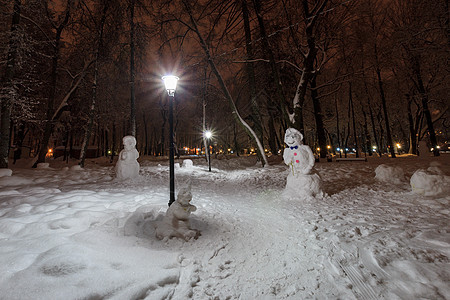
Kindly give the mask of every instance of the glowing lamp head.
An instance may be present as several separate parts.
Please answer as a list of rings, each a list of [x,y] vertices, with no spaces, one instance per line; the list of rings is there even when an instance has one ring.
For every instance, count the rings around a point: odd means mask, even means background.
[[[174,96],[179,78],[177,76],[171,75],[166,75],[168,76],[163,76],[162,79],[169,96]]]
[[[212,136],[212,132],[208,130],[208,131],[205,132],[204,135],[207,139],[210,139]]]

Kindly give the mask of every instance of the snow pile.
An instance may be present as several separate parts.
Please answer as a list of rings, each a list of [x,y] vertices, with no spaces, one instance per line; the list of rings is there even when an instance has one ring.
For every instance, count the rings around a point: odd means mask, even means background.
[[[375,176],[376,179],[382,182],[390,183],[395,184],[400,184],[405,181],[405,177],[404,172],[402,168],[398,166],[391,166],[384,164],[380,164],[375,170],[376,175]]]
[[[12,170],[10,169],[0,169],[0,177],[3,177],[8,176],[8,177],[12,175]]]
[[[435,165],[431,165],[427,170],[419,169],[415,171],[410,180],[410,184],[413,192],[419,194],[426,196],[437,196],[445,194],[450,191],[450,176],[446,176],[441,170],[440,168]]]

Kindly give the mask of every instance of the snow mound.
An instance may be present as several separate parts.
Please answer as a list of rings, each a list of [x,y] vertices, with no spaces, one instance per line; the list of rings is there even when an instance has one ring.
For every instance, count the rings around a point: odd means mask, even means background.
[[[70,168],[71,171],[76,171],[83,170],[81,166],[79,165],[75,165],[71,167]]]
[[[444,175],[442,171],[436,166],[432,165],[427,170],[421,169],[417,170],[412,176],[410,180],[410,184],[413,192],[417,194],[421,194],[425,196],[438,196],[450,192],[450,176]]]
[[[8,177],[12,175],[12,170],[10,169],[0,169],[0,177],[4,177],[8,176]]]
[[[397,166],[391,166],[383,164],[380,164],[375,170],[376,176],[375,174],[375,179],[380,180],[378,181],[396,184],[398,184],[402,183],[405,179],[404,172],[402,168]]]
[[[39,169],[49,169],[49,163],[38,163],[36,167]]]

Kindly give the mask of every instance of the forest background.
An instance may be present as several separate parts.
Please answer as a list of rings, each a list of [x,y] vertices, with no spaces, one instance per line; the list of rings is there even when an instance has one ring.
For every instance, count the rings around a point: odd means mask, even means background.
[[[277,155],[284,148],[283,139],[285,128],[294,127],[304,133],[304,140],[320,157],[351,152],[356,156],[389,154],[392,158],[401,151],[417,154],[419,141],[424,141],[436,156],[440,150],[449,150],[450,122],[448,109],[449,81],[450,21],[449,0],[276,0],[173,0],[96,0],[0,0],[0,65],[1,87],[0,169],[23,157],[35,157],[35,166],[50,156],[49,150],[64,149],[64,160],[76,149],[81,167],[91,148],[98,155],[111,157],[111,163],[121,147],[123,135],[135,135],[140,155],[165,156],[168,151],[168,97],[161,80],[162,76],[171,73],[180,77],[175,97],[174,133],[178,154],[198,154],[206,145],[202,133],[207,129],[214,130],[213,147],[216,153],[258,154],[263,164],[267,162],[264,154]]]

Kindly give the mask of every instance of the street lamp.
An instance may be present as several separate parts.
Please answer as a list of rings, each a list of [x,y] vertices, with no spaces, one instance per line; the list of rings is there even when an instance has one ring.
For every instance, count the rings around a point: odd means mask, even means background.
[[[179,79],[177,76],[169,75],[167,76],[163,76],[162,78],[169,97],[169,129],[170,133],[169,142],[169,165],[170,187],[170,197],[168,205],[170,206],[175,200],[175,192],[174,169],[174,151],[173,128],[173,105],[177,82]]]
[[[211,159],[210,150],[209,141],[212,136],[212,132],[209,130],[207,130],[204,134],[204,135],[207,140],[207,151],[209,167],[209,172],[211,172]]]

